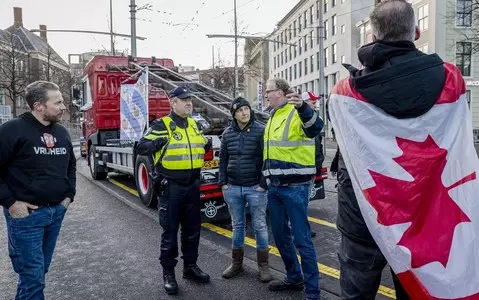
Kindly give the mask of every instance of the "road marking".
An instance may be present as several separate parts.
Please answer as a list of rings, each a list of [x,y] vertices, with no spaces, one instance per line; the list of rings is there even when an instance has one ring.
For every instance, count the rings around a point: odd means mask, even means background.
[[[139,195],[137,191],[137,190],[131,188],[121,183],[114,179],[108,178],[108,181],[115,185],[116,186],[138,197]]]
[[[208,223],[202,223],[202,227],[203,227],[222,236],[232,239],[232,232],[228,230],[212,224]],[[331,267],[318,263],[317,263],[320,272],[328,276],[338,279],[340,278],[340,271]],[[133,195],[138,196],[138,192],[136,190],[129,187],[121,183],[114,179],[108,178],[109,182]],[[387,297],[394,299],[396,299],[395,295],[395,290],[381,285],[378,290],[378,293]],[[316,218],[308,217],[309,221],[326,226],[333,228],[336,228],[336,225]],[[256,248],[256,242],[253,238],[245,237],[245,244],[251,247]],[[270,245],[270,253],[276,256],[280,257],[279,250],[275,247]],[[299,255],[297,259],[300,259]]]
[[[232,232],[228,230],[212,224],[208,223],[203,223],[202,226],[203,227],[218,234],[226,237],[232,239]],[[319,272],[336,279],[340,279],[340,271],[331,267],[318,263]],[[396,295],[395,290],[381,285],[378,290],[378,293],[392,299],[396,299]],[[245,237],[245,244],[251,247],[256,248],[256,242],[253,238]],[[276,247],[269,245],[270,249],[270,253],[276,256],[280,257],[279,251]],[[299,255],[297,259],[300,259]]]
[[[321,225],[336,229],[338,229],[337,228],[336,224],[328,222],[328,221],[323,220],[308,216],[308,220],[311,222]]]

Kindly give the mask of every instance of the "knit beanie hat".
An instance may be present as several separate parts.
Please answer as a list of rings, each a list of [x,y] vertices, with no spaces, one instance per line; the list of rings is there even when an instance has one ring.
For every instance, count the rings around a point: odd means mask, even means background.
[[[238,109],[244,106],[248,106],[251,109],[250,103],[245,99],[241,97],[239,97],[234,100],[230,109],[230,111],[233,117]]]

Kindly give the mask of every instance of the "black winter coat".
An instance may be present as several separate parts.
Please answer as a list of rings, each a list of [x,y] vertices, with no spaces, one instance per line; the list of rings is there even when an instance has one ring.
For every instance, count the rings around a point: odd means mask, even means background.
[[[219,185],[229,184],[243,186],[253,186],[259,184],[266,189],[266,182],[261,172],[263,161],[263,142],[264,126],[255,121],[254,115],[252,115],[250,122],[245,128],[241,129],[237,124],[236,120],[233,120],[232,125],[225,129],[222,137],[220,154],[219,179]]]

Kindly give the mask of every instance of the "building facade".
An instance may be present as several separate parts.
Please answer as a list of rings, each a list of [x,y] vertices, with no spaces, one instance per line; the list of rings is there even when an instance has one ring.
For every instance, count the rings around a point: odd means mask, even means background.
[[[319,33],[320,11],[319,6],[322,2],[324,33],[323,57],[324,61],[324,77],[321,81],[324,86],[324,94],[328,95],[332,87],[341,79],[349,75],[341,63],[347,63],[358,66],[357,49],[360,43],[360,33],[355,24],[366,17],[374,6],[374,0],[301,0],[282,20],[278,22],[277,27],[271,35],[270,51],[270,76],[286,78],[296,90],[304,91],[309,90],[317,93],[320,82],[319,77]]]
[[[0,123],[8,119],[8,113],[15,117],[29,109],[24,99],[24,89],[30,83],[37,80],[46,80],[55,82],[59,85],[67,107],[64,119],[71,121],[72,111],[76,109],[71,106],[70,95],[71,79],[68,65],[53,49],[47,42],[46,26],[40,24],[40,29],[44,29],[39,36],[23,27],[22,9],[18,7],[14,7],[14,24],[4,30],[0,30],[0,104],[2,107],[0,110]]]
[[[246,39],[244,50],[245,55],[244,70],[244,77],[245,85],[244,98],[248,100],[252,106],[262,111],[266,105],[264,102],[265,83],[269,77],[269,42],[259,38],[257,39]]]
[[[412,0],[408,1],[413,5],[418,26],[421,31],[421,36],[415,43],[417,48],[426,54],[436,53],[444,60],[455,64],[461,71],[466,82],[466,95],[472,115],[473,125],[476,131],[479,131],[479,45],[477,42],[477,35],[479,32],[478,16],[479,4],[473,0]],[[362,45],[372,41],[371,29],[369,19],[365,18],[356,24],[359,27],[361,35],[360,39]]]

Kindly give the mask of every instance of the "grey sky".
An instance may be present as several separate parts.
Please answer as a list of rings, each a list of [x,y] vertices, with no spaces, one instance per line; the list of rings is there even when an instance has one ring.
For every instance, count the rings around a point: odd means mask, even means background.
[[[148,38],[137,42],[138,56],[151,56],[172,58],[176,64],[193,65],[198,68],[209,68],[212,62],[212,46],[215,46],[216,58],[219,50],[221,58],[230,67],[234,62],[234,44],[231,39],[207,39],[206,34],[213,33],[233,34],[233,0],[136,0],[139,7],[148,4],[153,4],[152,10],[142,10],[137,13],[137,34]],[[109,31],[109,0],[0,0],[0,28],[4,29],[13,24],[13,6],[22,7],[24,27],[28,29],[38,28],[39,24],[44,24],[50,29],[74,29],[104,31]],[[237,0],[238,10],[238,27],[240,31],[255,34],[265,34],[272,31],[275,25],[299,0]],[[110,36],[50,32],[48,36],[49,44],[67,61],[68,54],[85,52],[104,48],[110,50]],[[115,32],[130,34],[129,4],[131,0],[113,0],[113,22]],[[116,38],[116,49],[130,49],[130,39]],[[240,43],[239,54],[241,62],[243,53],[243,43]],[[168,24],[192,23],[197,25],[186,26]]]

